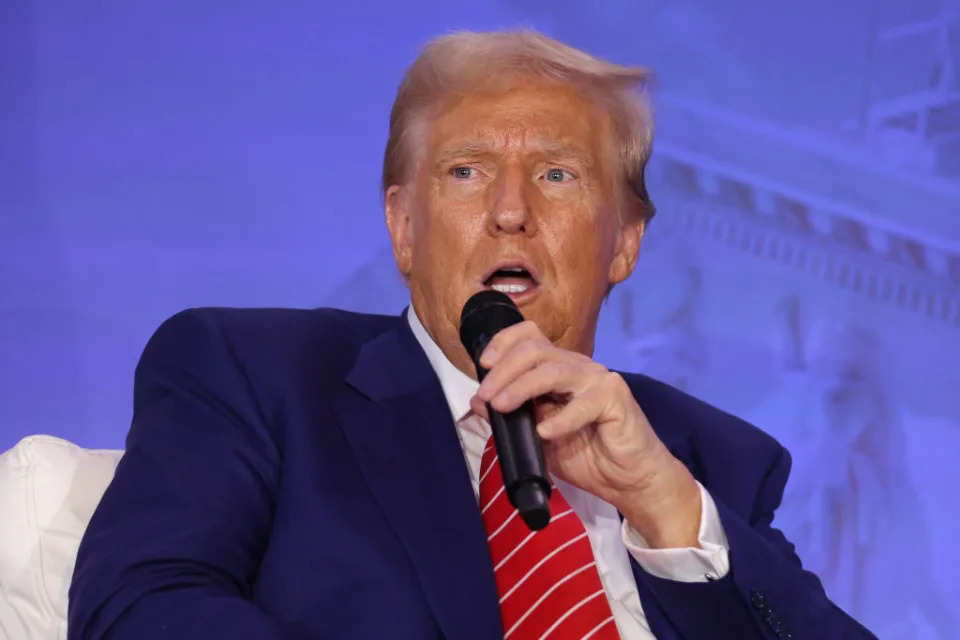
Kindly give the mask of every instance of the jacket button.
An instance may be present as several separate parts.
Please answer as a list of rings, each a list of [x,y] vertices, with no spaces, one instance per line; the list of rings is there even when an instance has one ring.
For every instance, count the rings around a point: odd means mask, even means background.
[[[766,599],[763,593],[755,589],[750,591],[750,597],[752,605],[756,610],[761,611],[765,609],[766,605]]]
[[[768,608],[764,612],[764,620],[766,623],[773,631],[778,632],[781,627],[781,623],[777,615],[773,611]]]

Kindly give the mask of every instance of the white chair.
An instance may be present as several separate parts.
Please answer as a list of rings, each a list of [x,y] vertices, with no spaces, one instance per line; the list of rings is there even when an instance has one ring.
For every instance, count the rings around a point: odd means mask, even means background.
[[[38,435],[25,438],[14,447],[0,455],[0,640],[62,640],[66,638],[68,592],[80,539],[115,470],[123,452],[111,450],[88,450],[56,437]]]

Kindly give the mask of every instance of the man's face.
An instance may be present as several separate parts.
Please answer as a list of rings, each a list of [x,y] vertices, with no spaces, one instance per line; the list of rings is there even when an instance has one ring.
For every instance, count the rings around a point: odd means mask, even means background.
[[[457,367],[472,375],[473,368],[458,340],[459,318],[464,303],[473,294],[488,287],[504,291],[516,302],[526,319],[535,321],[546,336],[559,346],[591,355],[597,316],[608,287],[625,279],[633,269],[644,227],[639,223],[620,225],[615,206],[610,124],[605,113],[569,88],[530,81],[498,93],[471,93],[446,106],[428,123],[416,170],[407,185],[391,187],[387,192],[386,210],[397,266],[408,279],[413,305],[429,333]]]

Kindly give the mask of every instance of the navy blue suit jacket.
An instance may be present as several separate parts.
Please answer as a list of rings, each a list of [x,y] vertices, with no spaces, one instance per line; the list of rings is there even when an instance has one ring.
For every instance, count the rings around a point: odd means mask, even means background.
[[[164,323],[148,344],[136,371],[133,420],[122,461],[82,540],[70,593],[69,639],[205,639],[286,640],[320,638],[493,640],[502,636],[496,588],[482,521],[449,410],[437,377],[403,317],[376,316],[338,311],[200,309],[183,312]],[[691,584],[658,579],[633,566],[640,597],[651,627],[659,639],[864,638],[873,637],[827,599],[816,576],[803,571],[790,543],[771,524],[790,469],[789,454],[772,438],[744,422],[642,375],[624,375],[658,435],[714,497],[730,544],[731,572],[719,581]]]

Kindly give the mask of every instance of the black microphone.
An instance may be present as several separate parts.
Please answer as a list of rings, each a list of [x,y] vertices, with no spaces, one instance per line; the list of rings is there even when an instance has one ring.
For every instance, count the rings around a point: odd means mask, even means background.
[[[549,499],[551,491],[541,440],[537,432],[533,401],[527,401],[520,408],[505,414],[496,411],[487,403],[495,447],[498,455],[508,499],[532,531],[543,529],[550,521]],[[517,306],[506,294],[493,290],[485,290],[474,295],[466,302],[461,314],[460,339],[476,366],[478,378],[481,383],[488,371],[479,364],[480,356],[495,334],[508,327],[524,320]]]

